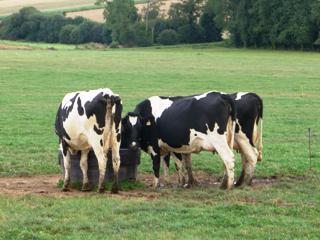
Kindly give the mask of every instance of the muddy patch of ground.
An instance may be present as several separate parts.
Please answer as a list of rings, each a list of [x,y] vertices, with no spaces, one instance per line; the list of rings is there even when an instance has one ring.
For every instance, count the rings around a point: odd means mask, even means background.
[[[88,196],[97,195],[97,193],[93,191],[89,192],[82,192],[73,188],[70,192],[61,192],[61,190],[58,186],[58,183],[61,178],[61,174],[51,174],[49,175],[40,175],[28,177],[4,177],[0,178],[0,194],[15,196],[32,195],[37,195],[57,197],[80,196]],[[165,191],[157,191],[152,188],[153,177],[152,174],[140,173],[137,180],[141,182],[147,187],[144,189],[122,191],[117,195],[111,195],[117,198],[143,198],[152,200],[168,193]],[[198,186],[203,188],[214,187],[218,187],[221,179],[215,176],[213,176],[205,172],[198,171],[194,173],[198,182]],[[253,188],[258,188],[275,183],[278,180],[274,178],[260,178],[262,177],[253,179]],[[170,185],[164,186],[162,181],[162,188],[167,189],[172,189],[179,188],[178,183],[178,178],[176,174],[172,174],[170,177]],[[110,195],[108,192],[105,193]]]
[[[0,50],[31,50],[34,48],[27,46],[22,46],[8,45],[0,44]]]

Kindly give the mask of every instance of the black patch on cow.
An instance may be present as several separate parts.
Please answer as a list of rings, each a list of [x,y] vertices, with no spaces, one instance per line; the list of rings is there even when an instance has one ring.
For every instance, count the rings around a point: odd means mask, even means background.
[[[171,106],[164,111],[161,116],[156,122],[157,133],[159,138],[173,148],[178,148],[189,144],[190,136],[190,130],[193,129],[199,132],[206,134],[208,129],[213,132],[216,122],[220,128],[216,131],[220,134],[223,134],[226,130],[226,128],[230,114],[230,106],[221,96],[222,94],[213,92],[207,94],[207,96],[198,100],[193,97],[195,96],[170,98],[173,102]]]
[[[100,142],[100,145],[103,146],[103,140],[101,138]]]
[[[88,119],[92,116],[94,116],[96,117],[96,121],[98,125],[98,128],[102,128],[105,127],[105,119],[107,111],[107,103],[106,99],[108,98],[108,95],[104,96],[102,91],[101,93],[97,94],[91,101],[87,101],[84,105],[85,112]]]
[[[98,129],[95,124],[93,129],[98,135],[102,135],[103,131],[103,130]]]
[[[251,145],[254,146],[252,136],[253,138],[253,133],[255,121],[259,122],[259,119],[262,119],[263,111],[263,104],[262,100],[257,94],[253,93],[246,93],[248,94],[242,95],[240,99],[235,101],[237,110],[237,116],[238,122],[236,125],[236,133],[238,133],[241,127],[242,130],[249,140]],[[236,99],[238,93],[230,94],[230,96],[234,99]]]
[[[62,139],[61,141],[62,149],[63,156],[66,157],[67,155],[68,148],[69,146],[66,142],[66,141]]]
[[[68,140],[72,139],[70,137],[65,130],[63,126],[63,113],[62,106],[60,103],[60,105],[57,112],[56,116],[55,127],[55,131],[56,135],[58,135],[61,140],[64,138],[68,139]]]
[[[118,143],[119,142],[121,141],[121,134],[118,133],[116,137]]]
[[[111,96],[112,102],[114,105],[115,103],[115,112],[114,117],[115,129],[117,130],[119,129],[119,125],[121,121],[121,117],[123,106],[122,108],[121,99],[119,96]]]
[[[84,113],[84,109],[81,104],[81,100],[79,97],[77,101],[78,109],[77,107],[79,115],[82,116]]]
[[[61,140],[64,138],[69,140],[71,139],[70,137],[65,130],[63,126],[63,122],[67,119],[74,106],[74,103],[79,94],[80,93],[76,93],[69,101],[72,103],[67,107],[62,108],[62,104],[61,103],[59,107],[56,116],[55,127],[55,131]]]

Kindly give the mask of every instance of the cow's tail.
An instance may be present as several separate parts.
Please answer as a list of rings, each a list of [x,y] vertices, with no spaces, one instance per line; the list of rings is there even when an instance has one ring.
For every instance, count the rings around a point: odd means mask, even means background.
[[[231,97],[231,96],[224,94],[221,95],[221,96],[225,101],[227,104],[229,108],[229,115],[227,127],[228,143],[229,147],[232,149],[234,145],[234,139],[236,123],[236,109],[235,102]]]
[[[256,124],[258,125],[258,137],[257,141],[258,157],[258,161],[261,161],[262,159],[262,150],[263,146],[262,143],[262,139],[263,121],[263,101],[257,94],[258,101],[259,99],[259,104],[258,115]]]
[[[114,112],[113,117],[113,121],[115,125],[116,132],[120,135],[117,136],[120,136],[121,128],[121,123],[122,109],[122,105],[121,98],[119,96],[115,95],[110,98],[112,98],[112,102],[115,109]]]

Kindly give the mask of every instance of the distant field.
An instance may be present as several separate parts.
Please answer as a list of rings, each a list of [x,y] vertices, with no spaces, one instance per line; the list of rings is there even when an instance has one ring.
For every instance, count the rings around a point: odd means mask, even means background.
[[[90,9],[94,9],[98,7],[95,4],[96,0],[74,0],[76,1],[70,0],[25,0],[27,1],[21,0],[0,0],[0,16],[3,16],[11,14],[18,11],[23,7],[30,6],[36,7],[38,9],[42,11],[77,11],[85,9],[87,10]],[[137,0],[136,3],[141,3],[145,2],[145,0]]]
[[[148,188],[123,192],[119,195],[84,193],[73,190],[74,195],[63,194],[51,195],[46,193],[47,189],[39,189],[37,194],[6,195],[0,191],[0,239],[216,239],[317,239],[320,235],[320,159],[319,126],[320,106],[320,53],[285,51],[252,50],[225,48],[218,45],[199,45],[105,50],[77,50],[74,46],[42,44],[38,46],[19,42],[16,46],[29,46],[31,50],[0,50],[0,177],[41,175],[44,182],[47,174],[56,174],[60,172],[57,162],[58,140],[54,133],[54,124],[56,111],[64,94],[71,91],[108,87],[122,96],[125,113],[132,110],[138,102],[152,95],[187,95],[206,92],[214,89],[225,92],[250,91],[258,93],[264,99],[263,161],[258,163],[255,175],[261,179],[268,178],[274,181],[230,191],[222,191],[215,185],[183,189],[172,187],[156,190]],[[218,179],[223,173],[222,161],[215,155],[209,153],[193,154],[194,171],[198,174],[204,172],[207,178]],[[151,176],[151,158],[143,153],[139,169],[144,175]],[[312,170],[309,169],[307,130],[310,126],[312,130]],[[240,155],[236,154],[237,176],[240,168]],[[26,177],[17,183],[22,189]],[[0,41],[0,45],[10,45],[10,41]]]
[[[86,6],[91,5],[95,5],[93,4],[97,1],[93,0],[75,0],[77,1],[69,0],[29,0],[25,1],[21,0],[1,0],[0,5],[0,15],[8,15],[14,12],[17,12],[20,8],[28,6],[33,6],[39,9],[40,10],[56,10],[64,8],[73,8]]]

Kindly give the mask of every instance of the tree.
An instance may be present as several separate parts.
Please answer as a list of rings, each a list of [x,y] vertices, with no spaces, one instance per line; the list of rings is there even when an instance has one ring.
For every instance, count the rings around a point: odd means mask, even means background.
[[[133,0],[118,0],[110,2],[106,0],[106,7],[104,13],[106,19],[107,25],[112,31],[112,38],[114,41],[118,41],[122,44],[128,43],[123,40],[130,40],[126,37],[130,32],[133,24],[137,22],[138,18],[137,10],[135,7]]]
[[[160,44],[167,45],[173,45],[178,43],[178,36],[175,30],[169,29],[165,29],[160,33],[158,38],[157,40]]]
[[[222,39],[221,35],[222,27],[221,27],[215,22],[216,18],[216,12],[215,14],[216,9],[215,0],[208,0],[205,5],[203,11],[203,12],[200,18],[200,26],[203,28],[206,42],[217,41],[221,41]]]
[[[66,25],[63,27],[62,28],[59,35],[59,41],[60,43],[64,43],[68,44],[72,43],[71,37],[71,33],[74,29],[76,26],[77,25],[68,24],[70,25]]]

